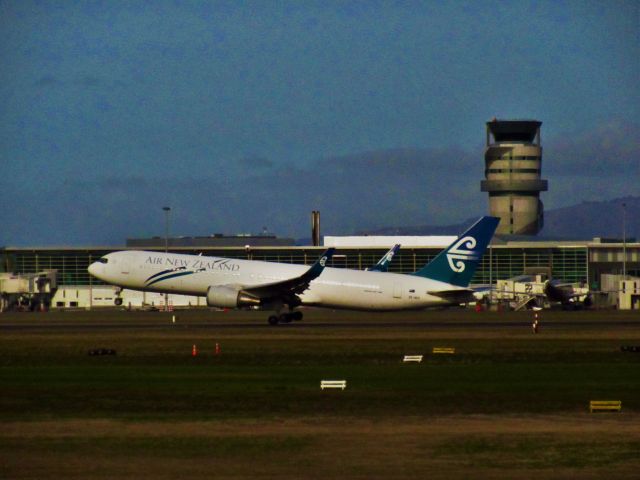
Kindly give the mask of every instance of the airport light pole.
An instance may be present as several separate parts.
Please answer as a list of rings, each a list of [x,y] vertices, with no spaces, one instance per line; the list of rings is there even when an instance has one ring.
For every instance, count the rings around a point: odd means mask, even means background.
[[[489,296],[489,301],[490,307],[493,303],[493,279],[492,262],[493,264],[492,255],[492,249],[491,240],[489,243],[489,281],[490,285]]]
[[[169,213],[171,209],[171,208],[167,206],[166,206],[162,208],[164,210],[165,214],[165,253],[168,253],[168,246],[169,226]]]
[[[626,278],[626,203],[622,202],[623,220],[623,280],[627,279]]]
[[[169,227],[169,215],[171,208],[168,206],[166,206],[162,208],[165,213],[165,253],[168,253],[168,249]],[[165,311],[169,311],[168,298],[168,293],[165,293]]]

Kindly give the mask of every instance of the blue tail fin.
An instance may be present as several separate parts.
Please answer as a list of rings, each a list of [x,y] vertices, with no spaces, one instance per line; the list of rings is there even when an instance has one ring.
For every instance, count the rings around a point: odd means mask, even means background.
[[[462,287],[468,286],[485,251],[496,229],[500,219],[496,217],[484,216],[465,232],[456,239],[451,245],[441,252],[429,263],[412,274],[436,280]]]
[[[394,256],[400,248],[401,244],[395,244],[378,262],[377,264],[372,267],[366,270],[373,271],[387,272],[390,264]]]

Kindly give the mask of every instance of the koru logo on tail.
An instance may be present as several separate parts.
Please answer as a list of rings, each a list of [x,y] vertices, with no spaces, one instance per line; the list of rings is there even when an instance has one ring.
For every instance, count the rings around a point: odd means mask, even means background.
[[[451,249],[446,254],[449,266],[454,272],[459,273],[463,272],[466,266],[465,261],[476,260],[478,259],[477,253],[472,250],[476,247],[476,239],[472,237],[468,236],[461,239],[453,245]]]
[[[319,263],[322,267],[326,267],[325,266],[327,260],[327,256],[324,256],[320,259]]]

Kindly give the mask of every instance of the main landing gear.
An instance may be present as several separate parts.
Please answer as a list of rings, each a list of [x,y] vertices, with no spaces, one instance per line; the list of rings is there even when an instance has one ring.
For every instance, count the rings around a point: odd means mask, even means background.
[[[290,323],[293,321],[301,321],[303,317],[303,312],[295,311],[288,313],[284,313],[277,315],[272,315],[268,317],[268,323],[274,326],[280,323]]]

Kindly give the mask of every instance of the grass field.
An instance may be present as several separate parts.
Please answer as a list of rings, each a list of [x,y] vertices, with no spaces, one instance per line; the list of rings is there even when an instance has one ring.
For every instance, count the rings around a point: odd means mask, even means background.
[[[541,333],[532,335],[528,313],[497,314],[455,310],[397,314],[371,314],[309,310],[302,325],[267,327],[263,313],[201,311],[172,314],[114,311],[0,315],[0,478],[476,478],[637,478],[640,467],[640,353],[621,352],[620,345],[640,345],[640,314],[617,312],[543,312]],[[590,399],[622,400],[623,412],[588,414]],[[320,379],[347,379],[346,391],[320,391]],[[402,364],[404,354],[425,354],[423,364]],[[115,348],[117,356],[88,356],[92,348]],[[455,355],[431,355],[432,347],[455,346]],[[215,343],[221,346],[221,355],[215,355]],[[190,355],[194,343],[200,354]]]

